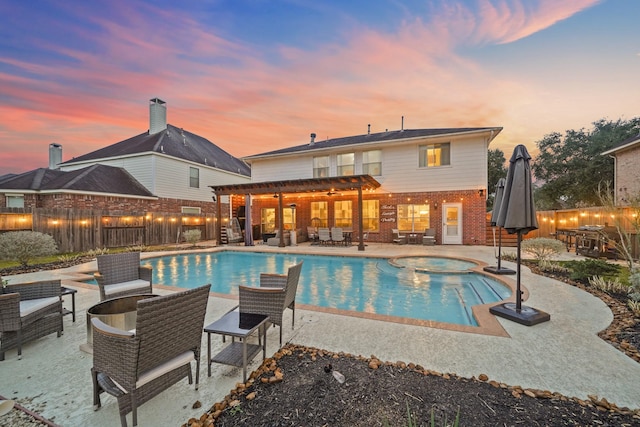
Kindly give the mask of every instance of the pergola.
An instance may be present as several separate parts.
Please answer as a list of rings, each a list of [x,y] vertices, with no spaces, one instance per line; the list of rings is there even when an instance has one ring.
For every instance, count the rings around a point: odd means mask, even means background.
[[[211,186],[216,203],[217,219],[216,230],[217,236],[221,235],[221,195],[252,195],[273,194],[278,196],[278,210],[279,218],[283,219],[283,194],[343,191],[358,191],[358,214],[359,241],[358,250],[364,251],[363,232],[362,192],[379,188],[381,184],[375,179],[369,175],[346,176],[319,178],[314,178],[233,184]],[[279,247],[285,247],[283,221],[279,220]]]

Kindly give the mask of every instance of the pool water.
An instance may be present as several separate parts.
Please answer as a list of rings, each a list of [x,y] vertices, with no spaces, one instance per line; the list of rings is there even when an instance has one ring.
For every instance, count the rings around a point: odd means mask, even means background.
[[[296,303],[344,310],[450,323],[462,325],[478,326],[470,309],[474,305],[501,301],[511,295],[511,290],[501,283],[479,273],[471,273],[464,271],[459,274],[423,272],[408,267],[400,268],[391,265],[387,259],[374,258],[222,251],[213,253],[196,253],[161,257],[144,260],[141,264],[153,267],[153,283],[186,288],[194,288],[210,282],[212,292],[237,295],[239,285],[258,286],[260,273],[286,273],[288,267],[304,260],[296,299]]]

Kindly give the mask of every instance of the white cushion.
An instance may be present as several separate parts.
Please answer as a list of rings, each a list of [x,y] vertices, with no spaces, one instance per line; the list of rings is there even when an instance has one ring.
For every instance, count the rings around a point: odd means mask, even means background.
[[[115,284],[106,285],[104,288],[105,295],[110,295],[116,293],[118,293],[135,289],[146,288],[150,287],[150,283],[147,281],[139,279],[134,280]]]
[[[136,388],[139,388],[145,384],[175,369],[191,362],[195,360],[195,356],[192,351],[188,351],[152,369],[141,375],[136,384]],[[128,391],[115,380],[111,379],[113,382],[122,392],[127,393]]]
[[[189,350],[174,358],[148,371],[141,375],[136,383],[136,388],[140,388],[145,384],[175,369],[196,360],[193,351]]]
[[[47,297],[45,298],[41,298],[22,301],[21,300],[19,304],[20,308],[20,316],[24,317],[48,306],[53,305],[61,301],[59,297]]]

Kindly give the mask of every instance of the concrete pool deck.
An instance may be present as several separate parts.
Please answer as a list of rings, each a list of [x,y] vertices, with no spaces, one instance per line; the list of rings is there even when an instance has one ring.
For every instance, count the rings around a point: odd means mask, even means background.
[[[285,341],[301,345],[366,356],[374,355],[384,361],[400,361],[418,363],[427,369],[470,377],[486,374],[492,380],[528,388],[548,390],[583,399],[596,395],[622,407],[640,408],[640,365],[599,338],[596,334],[607,327],[613,319],[612,313],[601,300],[584,291],[551,279],[534,275],[526,268],[522,268],[522,283],[530,292],[526,305],[548,312],[552,321],[528,327],[503,319],[496,319],[507,335],[496,336],[342,315],[297,307],[295,329],[291,330],[291,310],[285,312],[283,335]],[[0,363],[0,395],[6,398],[31,400],[29,407],[61,426],[89,425],[94,426],[118,425],[117,401],[109,395],[102,398],[102,408],[95,413],[92,408],[91,355],[78,350],[86,340],[86,310],[99,301],[98,290],[75,281],[96,270],[95,261],[66,269],[6,277],[10,282],[60,278],[65,285],[76,289],[76,322],[66,315],[64,321],[65,334],[59,339],[53,334],[24,345],[22,360],[18,360],[15,349],[6,352],[6,360]],[[240,369],[213,363],[211,378],[206,375],[206,337],[203,333],[199,391],[184,380],[140,407],[138,413],[140,426],[163,425],[180,425],[192,417],[199,417],[214,403],[223,399],[243,377]],[[492,247],[468,246],[428,246],[369,244],[363,253],[355,247],[319,247],[306,244],[284,248],[257,246],[249,248],[237,246],[230,249],[276,252],[390,257],[424,255],[460,257],[495,264],[495,253]],[[235,299],[210,295],[205,324],[211,323],[237,304]],[[278,350],[278,329],[269,328],[267,357]],[[161,294],[172,292],[173,288],[159,286],[154,289]],[[213,338],[213,352],[223,347],[221,340]],[[258,356],[249,367],[250,371],[258,367],[262,360]],[[576,259],[575,254],[563,253],[561,259]],[[143,253],[144,258],[168,253]],[[504,266],[515,269],[515,263],[503,261]],[[515,276],[504,276],[503,280],[515,282]],[[196,401],[203,403],[200,409],[191,408]],[[65,307],[70,308],[70,296],[66,296]],[[514,248],[505,248],[502,252],[513,253]]]

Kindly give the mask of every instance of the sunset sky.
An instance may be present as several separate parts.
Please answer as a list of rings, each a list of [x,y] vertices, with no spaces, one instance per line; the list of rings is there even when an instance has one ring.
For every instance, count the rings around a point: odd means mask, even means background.
[[[169,123],[204,137],[238,157],[308,142],[311,131],[320,139],[365,134],[370,123],[372,132],[400,128],[403,115],[405,129],[469,126],[501,126],[505,128],[490,147],[502,149],[508,159],[515,145],[522,143],[535,155],[535,142],[550,132],[587,128],[597,119],[625,120],[640,116],[640,0],[365,0],[91,0],[83,1],[3,0],[0,7],[0,174],[23,172],[48,165],[48,145],[53,142],[63,145],[63,161],[148,131],[148,100],[157,96],[167,102]]]

